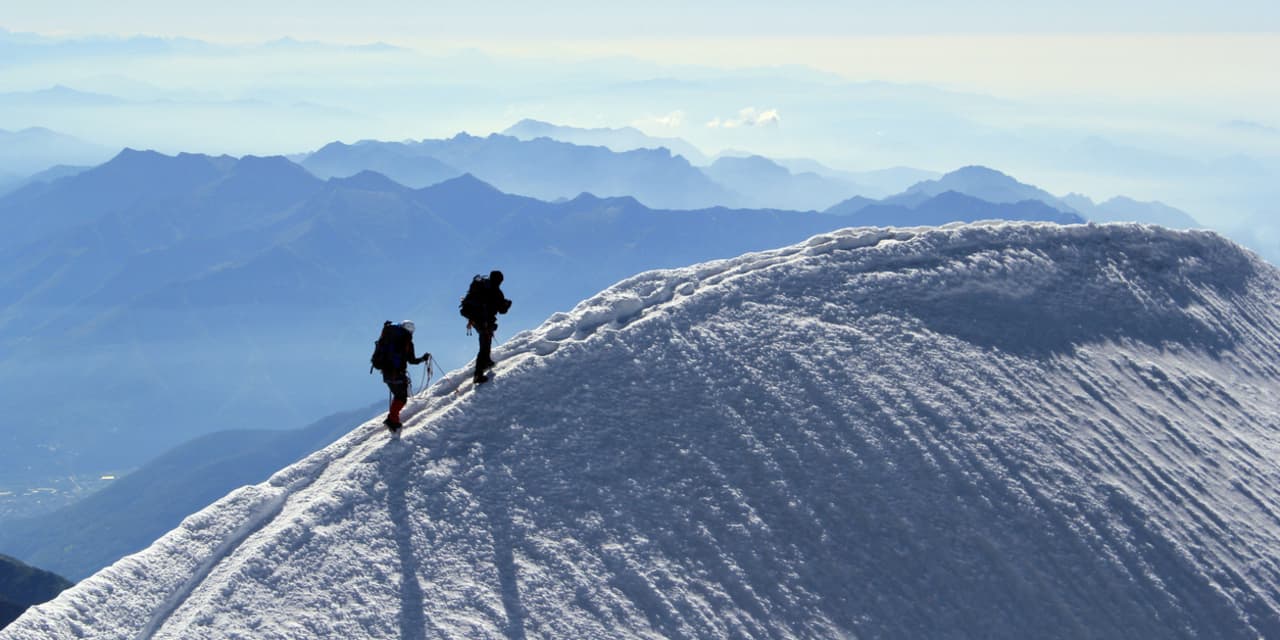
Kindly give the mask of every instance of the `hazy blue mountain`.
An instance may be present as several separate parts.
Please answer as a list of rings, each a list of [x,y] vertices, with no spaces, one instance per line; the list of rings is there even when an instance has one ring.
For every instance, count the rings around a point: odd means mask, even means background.
[[[725,156],[718,159],[702,170],[716,182],[741,195],[754,206],[800,210],[822,210],[863,192],[863,188],[853,182],[837,178],[825,177],[813,172],[794,173],[780,164],[762,156],[755,155],[746,157]]]
[[[678,212],[649,209],[634,198],[600,198],[587,194],[557,204],[505,193],[469,174],[420,190],[407,190],[392,182],[379,182],[369,173],[344,181],[331,181],[323,192],[306,203],[307,222],[295,238],[245,262],[158,290],[141,301],[154,308],[174,308],[193,299],[216,299],[234,292],[234,296],[265,300],[274,293],[283,305],[328,305],[335,296],[348,304],[375,303],[386,291],[372,283],[385,282],[409,257],[420,256],[433,270],[447,273],[465,265],[495,259],[514,274],[526,274],[525,286],[548,287],[546,295],[524,300],[521,312],[545,316],[564,302],[551,288],[586,286],[606,273],[615,278],[656,266],[680,263],[681,256],[706,252],[723,253],[729,245],[760,246],[774,236],[830,227],[840,222],[830,217],[786,211],[710,209]],[[431,292],[436,283],[419,283],[415,294],[451,300],[476,267],[446,280],[438,294]],[[341,272],[331,272],[331,264],[347,265]],[[456,302],[446,310],[456,315]],[[297,283],[286,290],[284,283]]]
[[[140,550],[187,517],[237,487],[264,481],[271,473],[328,444],[349,430],[350,425],[385,407],[373,406],[329,416],[305,428],[281,431],[249,430],[223,431],[196,438],[165,453],[84,500],[49,515],[0,525],[0,549],[78,581],[128,554]],[[0,584],[0,598],[6,593]]]
[[[1280,136],[1280,128],[1254,121],[1236,119],[1222,124],[1221,126],[1226,129],[1243,132],[1251,134],[1259,134],[1269,136]]]
[[[1094,203],[1092,199],[1079,194],[1068,194],[1062,200],[1090,220],[1101,222],[1135,222],[1159,225],[1177,229],[1200,228],[1200,224],[1186,212],[1159,202],[1141,202],[1122,196],[1118,196],[1101,203]]]
[[[216,158],[193,154],[181,154],[174,159],[151,151],[126,149],[110,161],[83,173],[52,183],[30,184],[0,200],[0,247],[18,245],[48,234],[73,228],[92,221],[110,212],[145,209],[172,209],[178,200],[192,193],[196,187],[210,183],[223,175],[236,160],[227,156]]]
[[[74,176],[94,168],[91,166],[69,165],[56,165],[31,175],[24,179],[23,184],[42,182],[47,183],[61,178]]]
[[[1090,136],[1068,147],[1058,162],[1063,168],[1075,168],[1110,175],[1161,176],[1191,176],[1204,174],[1203,160],[1194,156],[1182,156],[1119,143],[1097,136]]]
[[[302,164],[320,175],[344,176],[368,169],[391,175],[427,176],[421,179],[407,179],[411,187],[437,182],[452,169],[470,174],[504,191],[551,201],[572,198],[584,192],[602,196],[631,196],[654,208],[688,209],[739,204],[741,198],[717,184],[683,158],[664,148],[615,152],[601,146],[584,146],[542,138],[527,141],[496,134],[480,138],[463,133],[448,139],[401,143],[368,141],[351,146],[330,145],[317,152],[320,157],[313,162],[309,156]],[[414,163],[423,163],[427,171]]]
[[[157,56],[185,53],[202,54],[224,50],[221,46],[186,38],[165,38],[146,36],[135,36],[126,38],[98,36],[82,37],[55,37],[29,33],[14,32],[0,29],[0,59],[13,62],[28,61],[43,61],[78,58]]]
[[[109,148],[84,141],[74,137],[44,128],[35,127],[16,131],[0,130],[0,173],[17,174],[13,177],[29,176],[49,169],[57,165],[96,165],[109,159],[116,152]]]
[[[834,169],[812,159],[794,158],[773,160],[795,173],[814,173],[820,176],[858,185],[858,191],[861,195],[871,198],[880,198],[899,193],[919,182],[939,178],[941,173],[908,167],[895,167],[866,171],[850,171]]]
[[[761,156],[730,151],[700,170],[666,147],[618,150],[632,145],[618,141],[627,139],[636,144],[662,142],[628,129],[575,129],[527,119],[506,130],[514,135],[470,136],[464,133],[450,139],[413,142],[362,141],[351,145],[335,142],[297,160],[318,177],[346,177],[370,169],[408,186],[421,188],[467,172],[503,190],[550,201],[572,198],[584,192],[602,196],[631,196],[651,207],[683,209],[717,206],[803,210],[822,210],[854,195],[885,196],[937,174],[907,167],[857,173],[836,171],[811,160],[789,160],[796,170]]]
[[[826,209],[824,213],[835,215],[850,215],[855,214],[865,208],[870,206],[879,204],[878,200],[873,199],[861,196],[855,196],[840,202]]]
[[[903,193],[883,199],[884,204],[896,204],[913,207],[933,197],[948,191],[953,191],[994,203],[1015,203],[1028,200],[1037,200],[1064,212],[1072,211],[1071,207],[1058,198],[1040,188],[1020,182],[1001,172],[981,166],[968,166],[948,173],[937,179],[917,183]]]
[[[856,205],[858,201],[842,203],[828,210],[828,213],[842,213],[848,220],[850,225],[873,226],[933,226],[956,222],[972,222],[984,220],[1046,221],[1064,224],[1081,223],[1086,220],[1074,212],[1063,212],[1038,200],[1025,200],[1013,203],[1003,202],[990,202],[954,191],[947,191],[911,206],[900,204],[891,204],[892,198],[881,203]]]
[[[848,177],[857,183],[879,192],[885,196],[903,191],[917,183],[940,178],[942,173],[909,167],[891,167],[886,169],[850,172]]]
[[[701,166],[709,163],[709,158],[692,144],[680,138],[650,136],[633,127],[609,128],[584,128],[560,125],[531,119],[524,119],[502,131],[502,134],[527,141],[542,137],[584,146],[603,146],[618,152],[640,149],[666,148],[674,154],[682,156],[692,164]]]
[[[157,57],[179,55],[233,55],[248,50],[312,53],[364,51],[377,53],[404,50],[384,43],[361,45],[350,45],[298,40],[287,37],[257,44],[243,45],[224,45],[190,38],[176,37],[135,36],[127,37],[95,36],[55,36],[15,32],[0,29],[0,51],[6,60],[55,60],[76,58],[131,57]]]
[[[339,44],[320,41],[301,41],[291,37],[283,37],[257,45],[258,49],[292,52],[315,53],[338,52],[359,52],[376,53],[399,52],[410,52],[411,50],[381,42],[365,44]]]
[[[303,200],[324,184],[285,158],[219,158],[190,154],[172,156],[127,150],[105,165],[50,183],[32,184],[0,200],[0,229],[6,232],[0,251],[8,267],[0,276],[0,301],[46,310],[38,314],[11,313],[0,319],[0,325],[9,335],[23,335],[32,330],[81,332],[152,286],[241,258],[276,241],[271,231]],[[58,286],[48,286],[49,278],[55,278]]]
[[[30,566],[14,558],[0,553],[0,628],[7,626],[30,606],[51,600],[64,590],[72,586],[71,582],[56,574]]]
[[[55,86],[40,90],[0,93],[0,101],[9,107],[18,106],[44,108],[64,108],[105,107],[120,106],[128,101],[113,95],[82,91],[62,85]]]
[[[372,171],[386,176],[402,184],[417,188],[428,186],[461,175],[461,171],[432,157],[419,154],[404,143],[363,141],[352,145],[333,142],[306,156],[300,163],[314,174],[322,178],[341,178],[353,176],[363,171]]]

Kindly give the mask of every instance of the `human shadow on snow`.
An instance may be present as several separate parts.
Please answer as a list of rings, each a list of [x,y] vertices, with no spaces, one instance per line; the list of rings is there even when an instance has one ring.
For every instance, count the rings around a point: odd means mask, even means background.
[[[400,591],[401,604],[398,619],[400,638],[407,640],[425,640],[427,623],[423,590],[418,580],[419,564],[415,555],[412,537],[412,525],[406,496],[409,486],[406,470],[410,448],[399,441],[390,444],[403,448],[401,455],[386,455],[379,459],[380,474],[385,480],[387,488],[387,507],[390,518],[395,527],[395,541],[401,570]]]

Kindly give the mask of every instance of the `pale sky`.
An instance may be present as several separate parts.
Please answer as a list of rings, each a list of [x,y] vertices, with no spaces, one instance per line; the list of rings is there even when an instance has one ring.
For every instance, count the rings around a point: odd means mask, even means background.
[[[628,3],[589,0],[492,0],[463,3],[434,0],[223,0],[215,3],[184,0],[128,0],[109,4],[95,0],[0,1],[0,26],[12,30],[44,33],[181,35],[210,39],[268,39],[282,36],[348,41],[474,38],[568,39],[690,37],[786,37],[947,34],[1280,32],[1280,4],[1271,0],[1077,0],[1070,2],[983,0],[920,0],[889,3],[878,0],[797,0],[786,3],[756,0],[650,0]]]
[[[259,42],[284,37],[354,43],[383,41],[428,51],[465,46],[506,54],[567,57],[626,55],[660,62],[716,65],[721,67],[802,64],[853,79],[922,83],[1012,97],[1122,93],[1140,99],[1176,100],[1183,97],[1259,104],[1253,115],[1280,108],[1280,3],[1273,0],[1127,0],[1077,0],[1073,3],[993,0],[919,0],[912,2],[798,0],[787,4],[754,0],[653,0],[627,4],[582,0],[494,0],[466,3],[414,0],[225,0],[215,3],[180,0],[137,0],[109,4],[96,0],[0,0],[0,29],[41,34],[190,37],[222,42]]]

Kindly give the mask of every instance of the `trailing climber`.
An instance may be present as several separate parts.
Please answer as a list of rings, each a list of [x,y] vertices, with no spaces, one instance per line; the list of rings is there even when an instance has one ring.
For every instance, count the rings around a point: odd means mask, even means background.
[[[400,411],[407,403],[411,382],[407,369],[409,365],[429,361],[431,353],[425,353],[420,357],[416,357],[412,336],[416,325],[410,320],[405,320],[398,324],[393,324],[389,321],[385,321],[371,360],[372,367],[381,371],[383,379],[391,394],[389,409],[384,424],[394,433],[403,427],[400,418]]]

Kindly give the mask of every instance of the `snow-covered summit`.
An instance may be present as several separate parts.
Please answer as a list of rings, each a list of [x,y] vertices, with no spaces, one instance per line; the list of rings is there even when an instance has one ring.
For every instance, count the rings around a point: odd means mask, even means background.
[[[1216,234],[1125,225],[996,224],[926,229],[854,229],[818,236],[800,245],[631,278],[501,345],[496,379],[488,388],[465,385],[469,371],[453,371],[411,402],[403,435],[393,439],[374,419],[258,486],[244,487],[191,517],[148,549],[111,566],[0,632],[0,638],[633,637],[1280,637],[1280,411],[1279,273]]]

